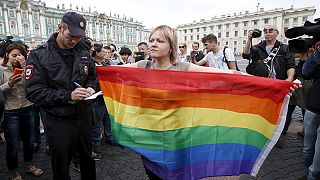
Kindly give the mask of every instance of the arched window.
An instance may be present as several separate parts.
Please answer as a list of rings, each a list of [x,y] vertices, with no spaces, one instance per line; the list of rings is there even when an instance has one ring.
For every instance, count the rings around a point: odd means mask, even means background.
[[[33,17],[34,20],[38,20],[39,19],[38,14],[34,14]]]
[[[104,39],[105,37],[104,33],[102,32],[100,32],[100,39]]]
[[[27,24],[23,24],[23,32],[24,36],[30,36],[29,25]]]
[[[48,29],[48,33],[49,35],[53,34],[53,29],[51,28]]]
[[[9,13],[9,17],[15,17],[15,14],[13,10],[10,10]]]
[[[22,17],[23,19],[27,19],[28,17],[26,12],[22,12]]]
[[[34,30],[35,36],[40,36],[40,31],[39,24],[35,24],[34,28],[35,32]]]
[[[12,21],[11,21],[10,25],[10,29],[11,35],[16,35],[17,31],[16,30],[16,22]]]
[[[4,32],[3,27],[4,27],[2,23],[0,23],[0,35],[3,34],[4,34]]]

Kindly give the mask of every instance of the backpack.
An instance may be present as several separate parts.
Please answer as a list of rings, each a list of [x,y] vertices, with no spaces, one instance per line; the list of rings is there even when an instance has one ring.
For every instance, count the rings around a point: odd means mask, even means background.
[[[225,50],[229,47],[225,46],[223,50],[223,61],[226,62],[226,63],[228,67],[228,69],[230,69],[227,58],[226,57]],[[235,59],[236,70],[239,71],[241,70],[238,68],[237,61]]]

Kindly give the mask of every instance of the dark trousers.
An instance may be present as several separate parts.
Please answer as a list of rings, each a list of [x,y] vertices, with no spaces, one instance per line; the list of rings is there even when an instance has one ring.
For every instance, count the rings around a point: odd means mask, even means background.
[[[145,159],[141,156],[142,161],[144,166],[145,171],[150,180],[161,180],[161,178],[150,170],[144,165],[144,161]]]
[[[291,123],[292,119],[292,115],[295,109],[296,105],[288,105],[288,109],[286,119],[285,125],[283,131],[284,132],[286,133]],[[302,114],[304,118],[305,110],[306,109],[302,109]]]
[[[93,124],[91,132],[92,132],[92,141],[93,145],[98,146],[100,146],[101,137],[102,133],[102,123],[104,115],[106,111],[105,105],[100,103],[96,100],[95,99],[92,103],[93,119]]]
[[[144,166],[145,171],[150,180],[162,180],[162,179],[150,170]]]
[[[30,107],[22,108],[14,110],[5,111],[4,116],[3,128],[6,141],[6,159],[8,168],[10,171],[18,168],[18,151],[20,140],[23,142],[23,146],[24,162],[32,162],[33,158],[33,142],[34,122],[32,110],[31,105]]]
[[[91,157],[92,148],[91,139],[91,124],[78,126],[73,125],[70,121],[66,120],[61,120],[57,121],[53,120],[47,116],[45,128],[47,133],[52,165],[53,177],[54,180],[70,180],[69,172],[69,168],[74,152],[78,152],[80,162],[81,178],[83,180],[96,180],[95,162]]]
[[[36,142],[38,145],[38,147],[41,143],[40,127],[40,107],[36,106],[33,106],[34,123],[34,136],[33,140],[35,144]]]
[[[111,123],[110,121],[108,112],[106,111],[104,115],[103,120],[104,132],[106,141],[113,142],[114,142],[114,140],[112,136],[111,127]]]

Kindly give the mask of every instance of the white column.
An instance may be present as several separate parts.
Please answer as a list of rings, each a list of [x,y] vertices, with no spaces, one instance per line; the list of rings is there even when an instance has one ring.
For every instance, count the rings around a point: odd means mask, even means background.
[[[96,40],[99,41],[100,41],[100,23],[97,23],[96,26]]]
[[[44,12],[41,10],[39,14],[40,20],[40,25],[41,35],[43,39],[47,39],[47,34],[45,21]]]
[[[135,41],[136,46],[140,41],[141,43],[139,35],[140,31],[139,32],[137,28],[136,31],[136,43]]]
[[[16,10],[17,17],[17,21],[18,33],[19,37],[23,37],[23,32],[22,31],[23,27],[22,29],[21,13],[21,10],[19,9]]]
[[[92,29],[92,24],[91,19],[88,23],[89,33],[89,37],[92,38],[93,38]]]
[[[7,35],[7,36],[11,35],[9,27],[8,13],[8,9],[4,3],[4,6],[3,11],[5,22],[5,31]]]
[[[123,42],[126,43],[127,41],[126,30],[126,26],[124,23],[123,28]]]
[[[33,23],[32,12],[30,9],[28,12],[29,23],[31,32],[30,31],[31,35],[31,38],[34,38],[34,28]]]
[[[104,24],[103,27],[103,36],[104,34],[103,40],[107,40],[107,27],[106,29],[107,24]]]
[[[113,36],[114,38],[113,34],[114,36],[113,32],[114,34],[113,29],[113,24],[111,21],[110,26],[110,37],[111,41],[115,41],[114,40]]]

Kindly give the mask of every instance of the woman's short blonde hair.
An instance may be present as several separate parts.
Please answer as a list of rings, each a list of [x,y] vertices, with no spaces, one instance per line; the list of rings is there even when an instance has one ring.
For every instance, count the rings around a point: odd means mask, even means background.
[[[170,61],[172,64],[176,64],[177,62],[178,53],[177,38],[177,31],[172,28],[166,25],[162,25],[153,29],[149,37],[149,41],[151,37],[156,31],[159,31],[164,35],[165,39],[169,42],[170,46]]]

